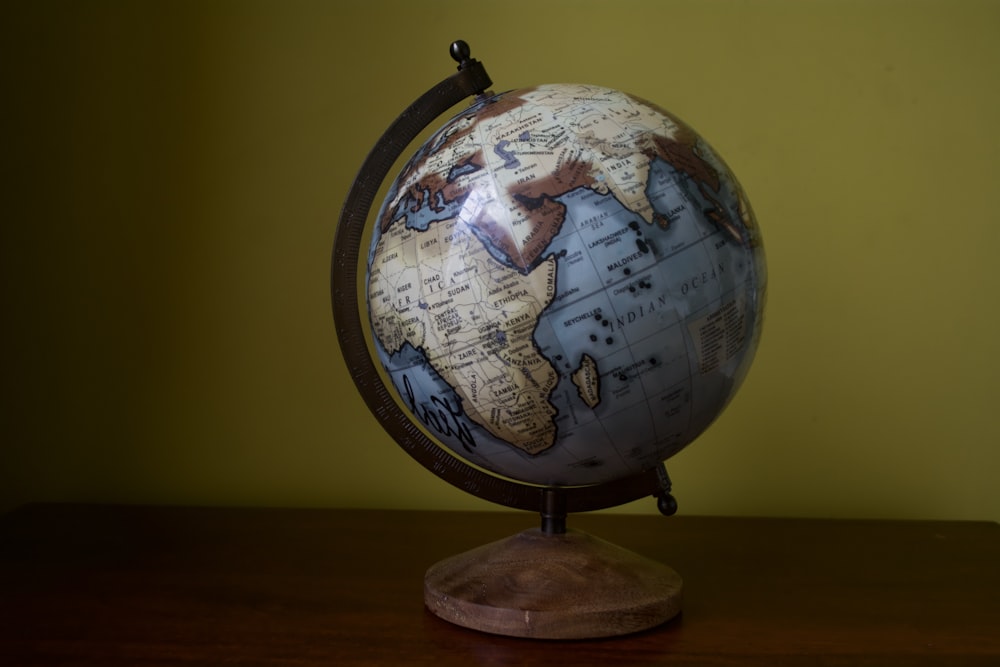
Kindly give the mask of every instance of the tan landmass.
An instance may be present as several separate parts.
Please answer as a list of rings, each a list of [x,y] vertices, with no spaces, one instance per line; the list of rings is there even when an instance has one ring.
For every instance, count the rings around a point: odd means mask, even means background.
[[[582,354],[580,366],[573,373],[571,378],[578,391],[580,397],[589,408],[594,409],[600,402],[600,379],[596,363],[593,358],[586,354]]]
[[[548,257],[527,274],[506,266],[494,259],[462,222],[453,220],[432,224],[420,234],[395,224],[380,238],[373,257],[369,291],[374,332],[390,355],[407,342],[423,351],[429,364],[456,392],[468,417],[498,438],[532,455],[553,445],[557,429],[553,420],[556,410],[548,400],[559,376],[531,339],[539,316],[555,296],[556,260]],[[415,284],[423,287],[418,300],[409,295]],[[450,243],[430,241],[445,235],[450,236]]]

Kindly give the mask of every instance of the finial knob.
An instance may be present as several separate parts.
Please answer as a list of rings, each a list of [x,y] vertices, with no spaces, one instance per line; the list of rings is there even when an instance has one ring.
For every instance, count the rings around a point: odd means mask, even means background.
[[[665,516],[671,516],[677,513],[678,508],[678,504],[673,495],[669,493],[665,493],[664,495],[657,497],[657,507],[660,513]]]
[[[458,69],[463,69],[471,59],[471,51],[469,46],[464,40],[457,40],[450,45],[450,55],[459,65]]]

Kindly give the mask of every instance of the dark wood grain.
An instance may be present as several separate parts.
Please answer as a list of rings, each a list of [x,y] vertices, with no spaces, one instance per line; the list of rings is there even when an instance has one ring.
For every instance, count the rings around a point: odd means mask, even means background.
[[[622,638],[573,642],[526,640],[487,635],[448,624],[423,609],[423,578],[426,568],[445,557],[529,528],[536,520],[526,513],[449,513],[386,511],[162,508],[34,504],[0,517],[0,665],[434,665],[627,665],[672,664],[721,665],[1000,665],[1000,525],[983,522],[884,522],[591,515],[571,516],[570,525],[672,566],[684,577],[685,595],[682,614],[658,628]]]
[[[683,582],[674,569],[577,529],[553,534],[535,527],[450,557],[431,566],[425,576],[425,607],[435,615],[463,627],[506,636],[552,639],[585,639],[633,634],[662,624],[680,613]]]

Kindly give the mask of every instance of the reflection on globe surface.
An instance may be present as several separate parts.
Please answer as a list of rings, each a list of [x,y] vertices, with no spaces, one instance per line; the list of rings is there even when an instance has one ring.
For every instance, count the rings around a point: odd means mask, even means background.
[[[692,442],[725,407],[746,374],[759,340],[766,282],[763,247],[748,201],[724,163],[694,131],[661,109],[618,91],[584,85],[546,85],[481,99],[451,120],[419,149],[393,184],[377,220],[368,259],[368,304],[376,351],[411,418],[464,461],[520,482],[565,486],[603,483],[648,470]]]

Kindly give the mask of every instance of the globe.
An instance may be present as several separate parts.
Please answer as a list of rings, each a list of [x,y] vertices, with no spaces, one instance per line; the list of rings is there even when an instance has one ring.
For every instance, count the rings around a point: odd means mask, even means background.
[[[542,85],[496,95],[482,94],[422,144],[391,184],[373,227],[364,284],[373,352],[395,391],[397,405],[448,452],[475,467],[516,482],[551,487],[599,485],[650,470],[688,445],[712,423],[733,397],[748,371],[760,338],[767,278],[760,233],[745,193],[720,157],[690,126],[654,104],[616,90],[590,85]]]
[[[586,85],[545,85],[494,95],[486,71],[460,39],[449,48],[459,71],[431,88],[400,114],[371,150],[345,200],[334,245],[331,290],[338,336],[349,371],[369,408],[395,441],[429,470],[475,496],[513,508],[539,511],[542,525],[440,560],[425,571],[424,603],[435,616],[458,625],[494,634],[553,639],[577,639],[630,634],[667,621],[679,613],[684,583],[677,572],[663,564],[565,525],[567,514],[611,507],[652,494],[664,515],[676,510],[664,462],[698,437],[726,407],[747,374],[760,338],[767,279],[761,238],[746,195],[723,161],[692,128],[649,102],[608,88]],[[425,128],[470,95],[474,101],[421,144],[388,186],[382,207],[370,221],[371,208],[395,161]]]

